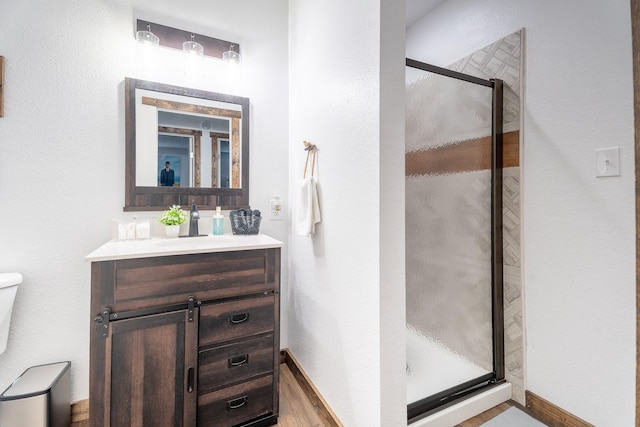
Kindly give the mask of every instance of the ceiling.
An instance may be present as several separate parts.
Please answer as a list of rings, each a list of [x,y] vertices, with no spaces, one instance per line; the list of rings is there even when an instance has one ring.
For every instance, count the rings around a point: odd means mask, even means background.
[[[427,14],[433,9],[445,1],[446,0],[406,0],[406,27],[408,28],[416,22],[421,18]]]

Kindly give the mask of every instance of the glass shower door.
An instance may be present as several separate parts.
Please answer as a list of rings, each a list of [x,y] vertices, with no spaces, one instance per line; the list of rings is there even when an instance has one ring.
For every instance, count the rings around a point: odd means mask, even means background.
[[[501,200],[499,157],[495,147],[499,142],[500,128],[496,115],[501,108],[494,109],[497,83],[448,72],[445,76],[429,70],[438,68],[417,63],[423,68],[407,67],[406,103],[406,198],[407,396],[410,419],[501,378],[501,326],[496,329],[502,307],[494,307],[501,298],[501,223],[499,219]]]

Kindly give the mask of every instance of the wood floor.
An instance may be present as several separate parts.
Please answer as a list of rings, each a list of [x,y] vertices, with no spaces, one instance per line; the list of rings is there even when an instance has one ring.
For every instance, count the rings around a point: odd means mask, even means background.
[[[283,427],[324,427],[325,424],[322,418],[318,416],[314,407],[309,400],[301,387],[286,364],[280,364],[280,414],[277,425]]]
[[[277,425],[281,427],[325,427],[326,425],[321,417],[317,415],[316,410],[312,404],[307,398],[303,390],[286,364],[280,364],[280,414]],[[506,402],[454,427],[477,427],[514,405],[510,402]],[[70,427],[89,427],[88,420],[72,423]]]

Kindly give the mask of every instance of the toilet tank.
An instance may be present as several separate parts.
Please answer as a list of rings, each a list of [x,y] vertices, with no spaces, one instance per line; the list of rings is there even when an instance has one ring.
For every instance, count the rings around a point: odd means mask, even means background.
[[[6,350],[12,312],[18,285],[22,282],[22,275],[19,273],[0,273],[0,355]]]

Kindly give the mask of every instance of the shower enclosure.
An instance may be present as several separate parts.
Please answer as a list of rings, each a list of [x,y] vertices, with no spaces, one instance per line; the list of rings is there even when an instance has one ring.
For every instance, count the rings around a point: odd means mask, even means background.
[[[482,79],[407,59],[406,110],[406,178],[407,380],[408,422],[413,422],[456,402],[481,392],[504,381],[504,365],[502,269],[502,81]]]

